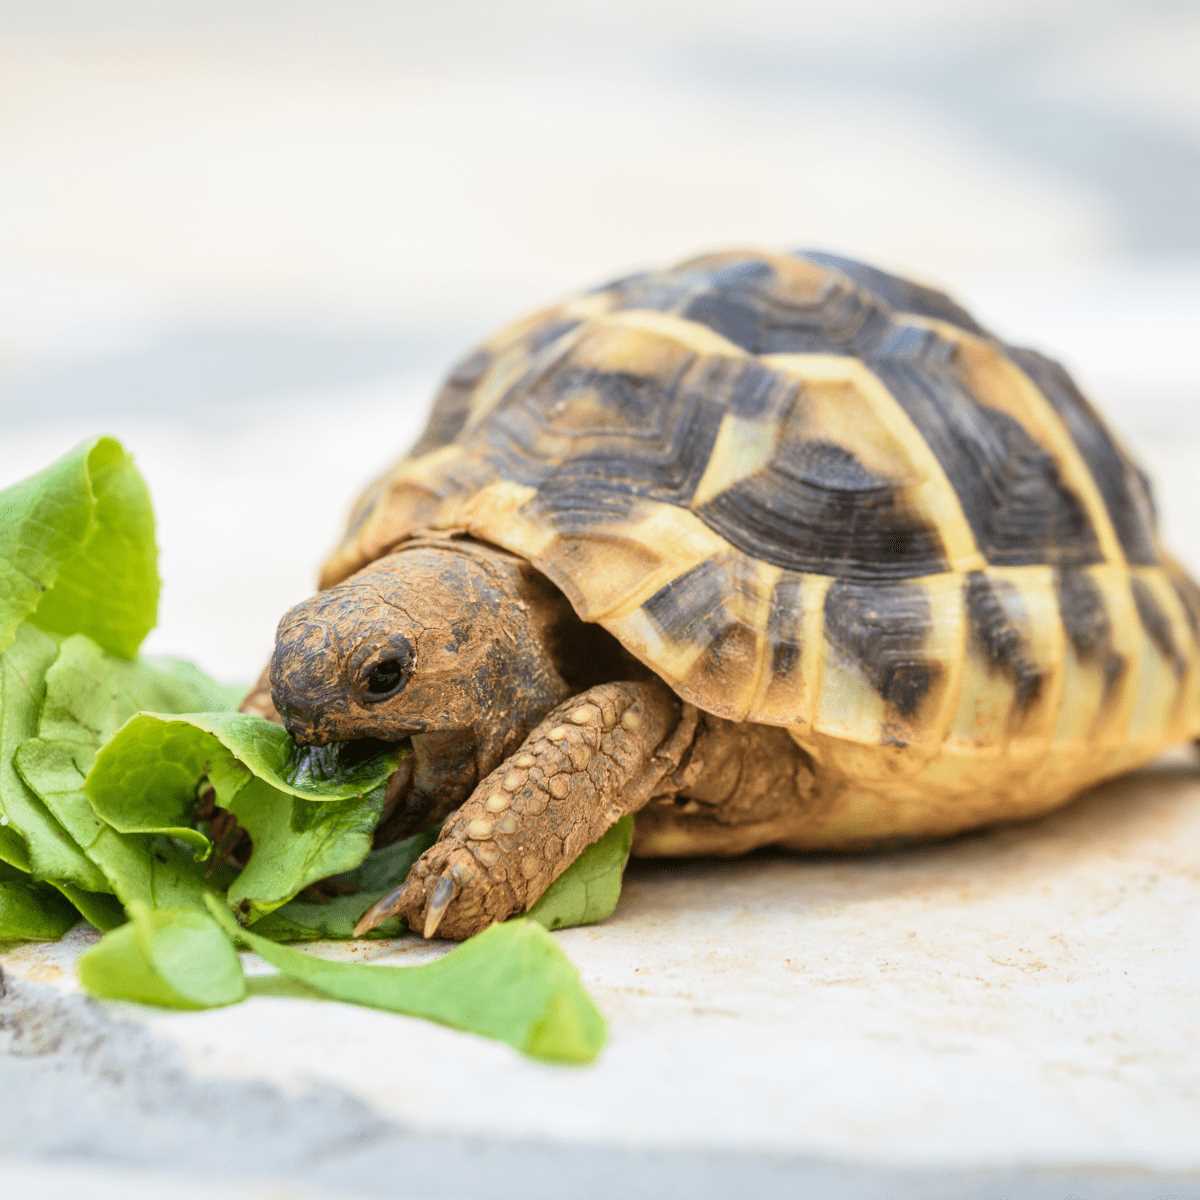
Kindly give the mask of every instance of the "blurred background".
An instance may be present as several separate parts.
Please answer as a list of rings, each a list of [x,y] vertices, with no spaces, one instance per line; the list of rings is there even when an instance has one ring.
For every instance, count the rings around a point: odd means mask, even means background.
[[[277,616],[307,592],[355,489],[413,437],[441,371],[463,348],[518,312],[627,270],[726,244],[826,247],[944,283],[997,332],[1061,356],[1157,476],[1163,515],[1185,559],[1199,569],[1200,461],[1200,7],[1193,1],[842,0],[837,5],[704,0],[350,2],[9,0],[0,10],[0,480],[15,480],[95,431],[117,433],[136,454],[156,493],[166,591],[154,649],[189,655],[230,679],[250,678],[268,651]]]

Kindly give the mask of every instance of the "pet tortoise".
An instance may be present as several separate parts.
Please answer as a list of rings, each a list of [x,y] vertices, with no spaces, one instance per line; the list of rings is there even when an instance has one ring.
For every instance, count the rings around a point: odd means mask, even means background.
[[[1200,732],[1200,590],[1159,544],[1149,484],[1059,364],[996,339],[944,294],[842,257],[732,250],[624,278],[510,324],[452,369],[417,445],[362,496],[316,594],[283,617],[268,677],[276,712],[302,745],[411,739],[412,754],[390,783],[388,837],[441,821],[441,834],[400,888],[364,917],[362,930],[397,912],[427,936],[465,937],[532,904],[577,855],[623,815],[636,812],[635,852],[647,856],[736,855],[769,844],[802,850],[864,848],[1036,815]],[[248,705],[268,710],[266,687]]]

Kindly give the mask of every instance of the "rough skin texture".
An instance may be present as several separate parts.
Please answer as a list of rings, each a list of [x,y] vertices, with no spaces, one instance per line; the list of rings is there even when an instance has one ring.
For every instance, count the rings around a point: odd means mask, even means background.
[[[576,689],[562,677],[556,655],[560,624],[568,615],[565,603],[521,561],[502,552],[463,541],[409,544],[338,586],[320,593],[291,610],[281,621],[270,671],[272,697],[285,725],[301,745],[343,743],[366,737],[391,742],[412,740],[411,774],[396,803],[391,832],[400,837],[443,819],[468,797],[480,779],[511,753],[542,715]],[[370,692],[371,672],[382,662],[394,661],[403,656],[403,679],[394,691],[381,697]]]
[[[763,725],[739,724],[701,712],[689,755],[670,780],[670,787],[640,813],[636,826],[634,853],[640,856],[665,857],[704,855],[736,856],[772,840],[776,831],[814,817],[822,803],[815,782],[812,760],[784,730]]]
[[[642,808],[657,792],[674,790],[671,778],[690,746],[697,716],[658,681],[601,684],[553,709],[524,742],[517,753],[488,775],[443,827],[439,842],[418,861],[401,892],[381,905],[379,915],[400,912],[411,928],[458,939],[531,906],[572,861],[621,817]]]

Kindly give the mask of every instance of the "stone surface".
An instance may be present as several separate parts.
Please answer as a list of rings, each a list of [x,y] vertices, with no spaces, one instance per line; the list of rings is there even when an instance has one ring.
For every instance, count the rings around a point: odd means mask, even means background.
[[[0,1143],[7,1155],[101,1157],[111,1165],[202,1167],[213,1144],[233,1172],[279,1174],[297,1170],[310,1186],[355,1179],[372,1146],[387,1145],[419,1175],[444,1149],[451,1163],[509,1162],[516,1145],[533,1161],[559,1162],[557,1145],[607,1165],[608,1178],[676,1158],[702,1195],[720,1195],[735,1168],[780,1184],[841,1172],[847,1195],[871,1195],[886,1182],[922,1195],[941,1172],[1001,1188],[1030,1171],[1094,1182],[1144,1178],[1181,1196],[1200,1186],[1200,1069],[1190,1047],[1200,995],[1200,769],[1184,755],[1107,787],[1049,819],[904,852],[853,858],[758,857],[735,863],[638,864],[633,869],[617,916],[602,927],[559,935],[611,1023],[611,1045],[595,1068],[571,1071],[525,1061],[504,1047],[392,1016],[260,990],[247,1004],[199,1015],[75,1001],[71,962],[89,935],[9,952],[4,1024],[9,1056],[0,1061]],[[395,963],[423,961],[440,949],[406,941],[393,946],[324,947],[324,953]],[[56,997],[48,1009],[35,1003],[38,985]],[[131,1135],[113,1136],[112,1113]]]

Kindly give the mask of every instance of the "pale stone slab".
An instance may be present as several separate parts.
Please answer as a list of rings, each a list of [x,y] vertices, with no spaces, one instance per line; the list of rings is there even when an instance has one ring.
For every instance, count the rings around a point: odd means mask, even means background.
[[[1041,821],[902,852],[851,858],[759,857],[739,862],[635,865],[617,916],[603,927],[564,933],[561,940],[611,1022],[611,1046],[594,1069],[570,1070],[531,1063],[500,1046],[421,1023],[335,1004],[268,996],[212,1013],[184,1014],[111,1006],[180,1051],[195,1076],[265,1081],[295,1095],[317,1083],[354,1097],[409,1132],[477,1141],[545,1141],[628,1148],[750,1151],[907,1168],[1123,1168],[1175,1172],[1200,1169],[1200,1065],[1192,1051],[1200,984],[1200,765],[1182,754]],[[58,946],[21,948],[5,960],[14,977],[74,989],[70,965],[85,935]],[[440,950],[408,943],[324,948],[325,953],[390,962],[420,962]]]

